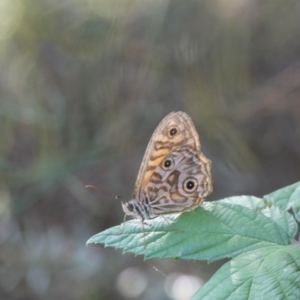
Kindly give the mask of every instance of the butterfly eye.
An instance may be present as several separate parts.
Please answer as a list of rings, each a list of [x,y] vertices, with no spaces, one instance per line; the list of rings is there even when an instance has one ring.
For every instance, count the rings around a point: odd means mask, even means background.
[[[134,210],[134,206],[130,203],[127,204],[127,209],[131,212]]]
[[[190,177],[186,179],[183,183],[183,188],[185,192],[189,193],[193,192],[197,189],[198,183],[196,179],[192,178],[191,179]]]
[[[176,127],[172,127],[169,131],[168,133],[169,137],[173,137],[174,136],[178,133],[178,128]]]
[[[167,157],[164,161],[163,159],[162,166],[161,164],[163,170],[167,171],[173,169],[174,165],[174,161],[172,157]]]

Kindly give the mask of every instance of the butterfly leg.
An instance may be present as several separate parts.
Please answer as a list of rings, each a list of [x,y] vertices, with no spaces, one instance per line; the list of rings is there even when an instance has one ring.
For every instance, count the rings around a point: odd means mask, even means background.
[[[171,227],[172,225],[172,223],[166,218],[162,215],[161,216]]]
[[[126,219],[127,215],[125,213],[124,218],[120,229],[117,233],[117,235],[121,234],[123,231],[124,226]]]
[[[160,217],[162,217],[168,224],[171,228],[178,232],[182,232],[184,231],[180,230],[173,225],[165,216],[161,215]]]
[[[143,224],[148,227],[152,227],[154,225],[146,222],[147,221],[142,221]]]
[[[146,249],[146,245],[145,234],[144,226],[144,222],[143,221],[145,220],[143,220],[141,221],[142,225],[143,237],[143,241],[144,249]]]

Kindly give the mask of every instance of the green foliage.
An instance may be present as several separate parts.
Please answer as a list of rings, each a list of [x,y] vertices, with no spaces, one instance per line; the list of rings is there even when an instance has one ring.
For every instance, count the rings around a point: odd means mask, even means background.
[[[238,256],[225,264],[219,270],[204,287],[200,289],[192,298],[192,300],[204,299],[300,299],[300,282],[299,278],[300,270],[300,258],[299,245],[289,245],[287,246],[273,246],[260,248]]]
[[[286,211],[290,209],[293,211],[294,215],[298,222],[300,222],[300,186],[299,182],[294,184],[286,187],[276,191],[268,195],[264,196],[264,198],[271,202],[281,210]]]
[[[155,219],[143,224],[137,220],[132,220],[99,233],[88,240],[87,244],[102,244],[124,249],[124,251],[143,255],[147,258],[170,258],[214,261],[225,258],[231,258],[191,299],[267,299],[263,297],[275,299],[300,299],[300,253],[298,244],[291,245],[291,241],[297,233],[298,229],[297,220],[286,210],[291,209],[299,221],[300,182],[266,195],[263,200],[252,196],[238,196],[207,203],[191,212]]]

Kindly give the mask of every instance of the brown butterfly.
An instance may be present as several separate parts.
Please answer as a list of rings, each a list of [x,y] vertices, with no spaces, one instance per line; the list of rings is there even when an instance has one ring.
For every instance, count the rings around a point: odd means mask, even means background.
[[[142,220],[149,219],[168,214],[179,213],[194,209],[202,204],[205,197],[212,192],[211,165],[211,161],[202,153],[198,134],[191,119],[186,113],[180,111],[170,113],[163,119],[154,132],[150,140],[143,159],[136,181],[133,194],[133,199],[127,202],[122,202],[123,209],[125,214]]]

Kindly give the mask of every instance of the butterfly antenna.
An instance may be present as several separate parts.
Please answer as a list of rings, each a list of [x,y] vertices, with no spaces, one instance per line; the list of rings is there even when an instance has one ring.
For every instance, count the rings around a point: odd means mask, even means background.
[[[87,185],[84,187],[89,188],[96,189],[102,192],[102,193],[107,195],[108,196],[115,196],[112,193],[102,188],[96,187],[98,186],[91,185]],[[121,200],[123,203],[126,202],[126,201],[127,200],[122,197],[118,195],[117,196],[116,194],[115,199],[121,199]]]
[[[107,194],[111,195],[111,193],[106,190],[103,189],[93,185],[86,185],[85,188],[90,188],[99,190],[104,193]]]
[[[122,197],[118,195],[117,196],[116,194],[115,199],[120,199],[122,203],[125,203],[126,201],[127,200]]]

